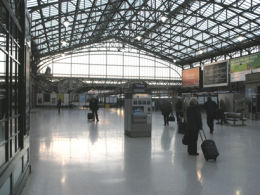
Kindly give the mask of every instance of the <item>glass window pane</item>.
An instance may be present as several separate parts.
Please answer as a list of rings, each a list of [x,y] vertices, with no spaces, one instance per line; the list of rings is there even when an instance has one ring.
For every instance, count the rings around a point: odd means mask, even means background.
[[[104,55],[90,55],[90,64],[93,65],[98,65],[96,64],[101,65],[107,64],[106,63],[106,56]]]
[[[82,77],[86,76],[101,78],[134,78],[161,79],[169,79],[173,77],[181,78],[175,71],[169,69],[169,65],[179,71],[179,68],[162,60],[149,55],[145,52],[137,50],[132,48],[127,52],[118,51],[118,48],[115,46],[113,47],[108,43],[104,44],[95,44],[92,46],[88,46],[81,52],[83,53],[73,55],[66,58],[54,60],[53,67],[52,69],[54,76],[69,76]],[[103,51],[109,47],[109,50],[106,52]],[[49,67],[53,66],[50,62]],[[156,76],[154,75],[156,70]]]
[[[66,64],[54,63],[53,66],[53,75],[56,76],[66,76],[70,75],[70,69],[71,71],[70,67],[71,69],[70,65],[71,66],[70,64]]]
[[[88,63],[88,56],[86,55],[82,56],[74,56],[72,57],[72,61],[73,65],[75,63],[83,64],[81,63]]]
[[[107,74],[109,77],[118,76],[122,75],[123,71],[123,66],[108,66],[107,70]]]
[[[88,71],[89,67],[87,64],[72,64],[72,75],[75,75],[76,77],[78,76],[82,77],[80,76],[86,76],[88,75]]]
[[[117,55],[108,55],[107,58],[107,63],[110,65],[122,65],[123,63],[123,56]]]
[[[134,66],[138,66],[139,64],[139,59],[136,57],[125,56],[124,63],[125,65],[132,66],[130,65]]]
[[[62,63],[71,63],[71,59],[70,56],[66,56],[68,57],[60,59],[54,61],[55,64],[55,62]]]
[[[154,61],[152,61],[149,59],[146,58],[148,57],[144,58],[141,58],[140,61],[140,66],[152,66],[153,68],[154,64]]]
[[[154,67],[140,67],[140,77],[142,78],[146,78],[153,79],[154,77]]]
[[[156,68],[156,78],[159,79],[169,79],[169,68]]]
[[[125,66],[124,69],[124,76],[127,78],[138,78],[139,76],[139,68],[137,67]]]
[[[93,77],[103,77],[101,78],[105,77],[106,73],[106,66],[102,65],[90,65],[90,76]]]

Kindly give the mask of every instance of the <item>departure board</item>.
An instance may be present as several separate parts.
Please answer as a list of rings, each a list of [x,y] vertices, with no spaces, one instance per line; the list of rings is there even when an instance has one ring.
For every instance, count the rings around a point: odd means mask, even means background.
[[[226,86],[228,83],[228,70],[227,61],[221,61],[223,62],[218,62],[206,65],[204,65],[203,76],[203,87],[209,87],[222,86]]]

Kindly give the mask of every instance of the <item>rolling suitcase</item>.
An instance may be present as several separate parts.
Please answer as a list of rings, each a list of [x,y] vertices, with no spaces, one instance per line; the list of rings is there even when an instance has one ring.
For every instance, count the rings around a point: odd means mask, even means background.
[[[207,161],[211,159],[214,159],[216,162],[217,156],[218,158],[219,153],[218,151],[215,143],[214,140],[207,139],[204,131],[202,130],[201,129],[202,133],[200,131],[199,134],[202,141],[201,148],[204,155],[204,157],[206,160]],[[202,135],[203,133],[203,137]],[[204,140],[203,138],[204,136]]]
[[[88,120],[93,120],[94,118],[92,113],[88,113]]]

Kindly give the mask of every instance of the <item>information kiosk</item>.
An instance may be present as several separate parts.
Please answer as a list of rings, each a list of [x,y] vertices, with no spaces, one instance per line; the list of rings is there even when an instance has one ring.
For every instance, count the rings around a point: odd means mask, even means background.
[[[148,91],[147,84],[144,82],[141,82],[137,83],[133,83],[129,84],[129,85],[125,92],[124,114],[124,123],[125,133],[127,136],[134,137],[150,137],[151,135],[152,119],[152,100],[151,95]]]

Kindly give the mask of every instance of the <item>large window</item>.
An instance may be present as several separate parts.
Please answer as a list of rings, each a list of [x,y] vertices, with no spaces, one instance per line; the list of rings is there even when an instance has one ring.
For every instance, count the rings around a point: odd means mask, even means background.
[[[15,25],[12,26],[13,22],[10,18],[8,23],[7,17],[7,12],[5,8],[1,6],[1,10],[4,10],[1,17],[1,21],[4,26],[9,27],[9,31],[1,25],[0,30],[0,94],[0,160],[0,167],[15,155],[19,149],[18,137],[20,129],[19,130],[18,121],[19,114],[18,111],[18,68],[20,65],[18,51],[20,50],[20,46],[18,43],[18,31]]]
[[[53,76],[72,77],[102,78],[116,78],[139,79],[166,80],[181,80],[181,69],[173,64],[162,60],[150,54],[137,50],[132,47],[117,43],[106,42],[86,47],[69,54],[64,54],[48,62],[44,62],[40,65],[41,67],[40,72],[44,74],[46,67],[51,67]]]

